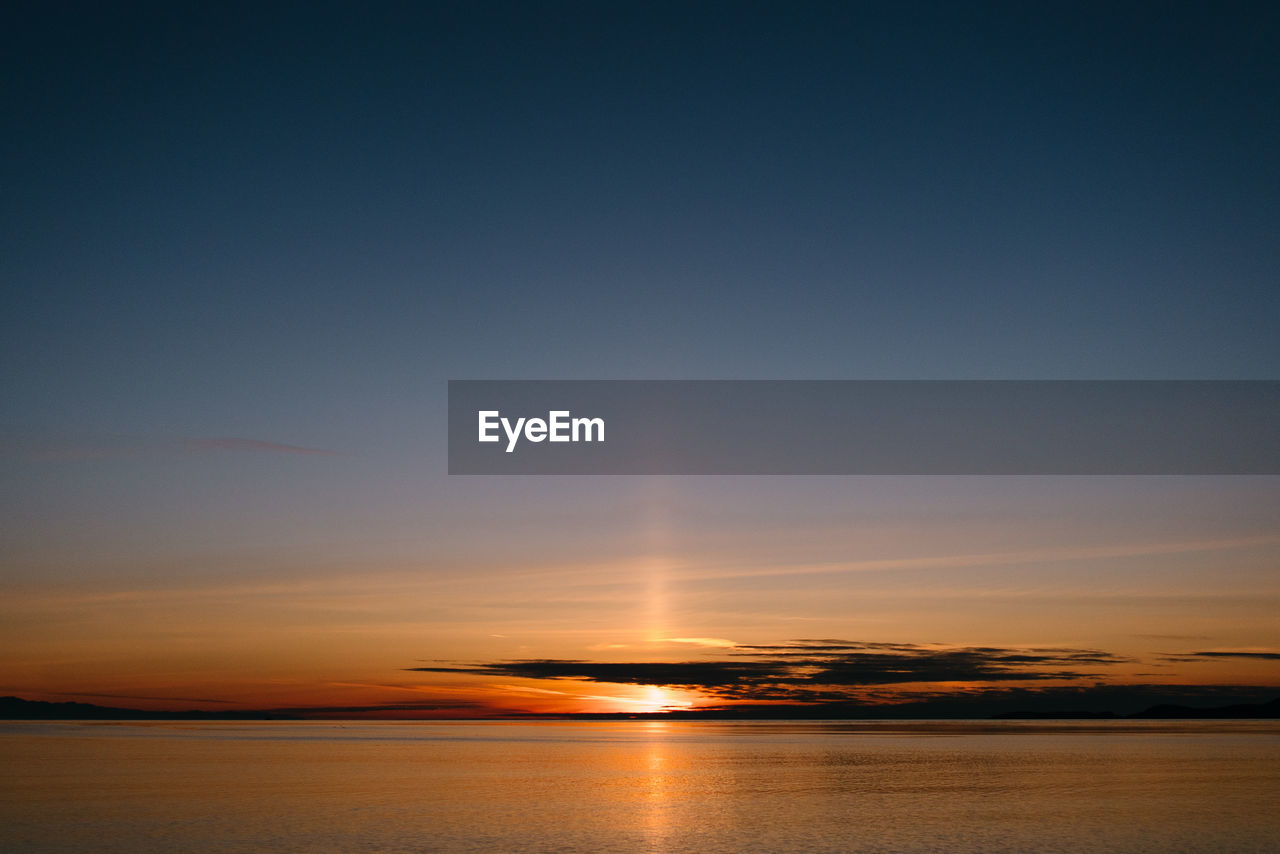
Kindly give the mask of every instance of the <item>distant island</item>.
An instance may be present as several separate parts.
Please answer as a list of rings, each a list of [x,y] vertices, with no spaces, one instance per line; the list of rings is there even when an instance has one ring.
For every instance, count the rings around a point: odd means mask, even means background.
[[[158,711],[102,706],[88,703],[35,701],[9,696],[0,698],[0,720],[200,720],[219,721],[303,720],[319,718],[325,709],[308,716],[305,709],[213,711],[204,710]],[[741,720],[922,719],[920,713],[886,714],[877,706],[878,714],[870,714],[868,707],[794,706],[743,706],[642,713],[589,713],[550,715],[520,714],[508,717],[528,719],[627,720]],[[1057,711],[1017,711],[986,715],[936,715],[940,718],[967,720],[1148,720],[1171,719],[1211,720],[1244,719],[1280,719],[1280,697],[1264,703],[1244,703],[1204,708],[1170,704],[1155,705],[1136,713],[1120,714],[1110,711],[1061,710]],[[332,714],[325,714],[323,719],[332,719]]]
[[[175,711],[156,711],[109,707],[86,703],[33,701],[11,696],[0,697],[0,719],[7,720],[300,720],[297,715],[268,711],[215,711],[197,710]]]
[[[994,715],[993,719],[1271,719],[1280,718],[1280,697],[1265,703],[1255,704],[1236,704],[1207,708],[1200,708],[1171,704],[1159,704],[1133,714],[1122,715],[1111,712],[1014,712]]]

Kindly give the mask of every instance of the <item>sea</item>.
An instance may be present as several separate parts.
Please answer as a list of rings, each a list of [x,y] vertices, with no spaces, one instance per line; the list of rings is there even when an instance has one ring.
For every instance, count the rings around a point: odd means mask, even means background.
[[[465,722],[0,722],[0,852],[511,852],[706,854],[753,852],[942,852],[952,854],[1280,852],[1280,721],[767,721],[537,721]]]

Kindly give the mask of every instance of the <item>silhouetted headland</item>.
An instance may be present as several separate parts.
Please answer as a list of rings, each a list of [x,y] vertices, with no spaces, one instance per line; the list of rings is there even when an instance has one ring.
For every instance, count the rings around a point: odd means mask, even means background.
[[[1122,715],[1111,712],[1016,712],[993,715],[997,719],[1207,719],[1271,719],[1280,718],[1280,698],[1268,702],[1257,704],[1237,704],[1208,708],[1201,708],[1172,704],[1159,704],[1133,714]]]
[[[8,696],[0,698],[0,719],[11,720],[298,720],[299,716],[269,711],[210,711],[204,710],[158,711],[110,707],[72,701],[64,702],[34,701]]]

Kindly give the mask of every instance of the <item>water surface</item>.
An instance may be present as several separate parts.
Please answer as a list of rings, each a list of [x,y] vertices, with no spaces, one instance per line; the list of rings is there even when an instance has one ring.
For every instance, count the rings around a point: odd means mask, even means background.
[[[1278,722],[536,722],[280,722],[32,722],[0,724],[0,851],[195,852],[653,852],[950,852],[1280,852],[1280,726]]]

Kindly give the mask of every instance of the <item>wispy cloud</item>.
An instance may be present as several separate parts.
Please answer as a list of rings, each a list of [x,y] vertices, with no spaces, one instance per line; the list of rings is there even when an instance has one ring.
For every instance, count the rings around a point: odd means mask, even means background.
[[[729,639],[704,637],[683,637],[681,638],[660,638],[634,643],[605,643],[592,645],[588,648],[594,651],[625,649],[646,649],[650,650],[667,647],[681,648],[689,646],[716,649],[732,649],[738,647],[737,643]]]
[[[179,697],[93,692],[58,691],[41,690],[36,693],[53,696],[79,697],[84,698],[137,700],[152,701],[227,704],[233,704],[230,700],[199,697]]]
[[[1087,562],[1152,556],[1249,549],[1280,545],[1280,535],[1265,534],[1230,538],[1113,544],[1100,546],[1065,546],[998,552],[965,553],[877,558],[817,563],[751,565],[740,563],[717,567],[701,565],[674,569],[673,576],[687,581],[780,576],[817,576],[861,572],[930,570],[1069,562]]]
[[[0,436],[0,456],[33,462],[58,463],[89,462],[227,452],[293,454],[338,456],[338,451],[243,437],[189,437],[185,438],[136,436],[105,434],[63,435],[50,436],[12,435]]]
[[[654,643],[688,645],[712,648],[732,649],[738,646],[734,641],[722,638],[696,637],[664,638]]]
[[[1164,660],[1170,661],[1189,662],[1200,660],[1233,659],[1280,660],[1280,652],[1272,651],[1226,650],[1224,651],[1202,651],[1186,653],[1176,653],[1167,655]]]
[[[200,452],[208,451],[259,452],[292,454],[337,455],[336,451],[252,439],[231,437],[187,439],[182,442],[186,450]]]

